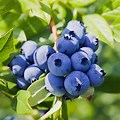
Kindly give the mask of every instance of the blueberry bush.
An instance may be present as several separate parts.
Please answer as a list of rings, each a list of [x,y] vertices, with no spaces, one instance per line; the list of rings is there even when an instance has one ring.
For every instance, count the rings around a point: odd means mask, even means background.
[[[104,120],[108,119],[113,120],[118,120],[120,117],[118,109],[120,97],[118,96],[120,92],[120,61],[119,63],[120,55],[120,0],[5,0],[0,0],[0,97],[0,120],[46,120],[44,119],[52,120],[82,120],[86,119],[95,120],[93,119]]]

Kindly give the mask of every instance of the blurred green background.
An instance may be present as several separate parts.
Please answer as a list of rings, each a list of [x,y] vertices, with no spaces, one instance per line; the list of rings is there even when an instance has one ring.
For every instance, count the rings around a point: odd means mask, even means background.
[[[95,92],[92,100],[90,102],[85,98],[81,99],[77,99],[68,101],[68,110],[69,120],[120,120],[120,1],[118,0],[0,0],[0,36],[1,36],[13,27],[13,33],[14,39],[12,44],[14,45],[15,49],[10,54],[9,52],[10,56],[6,57],[4,61],[0,61],[0,78],[4,78],[7,82],[9,79],[10,86],[9,90],[13,90],[9,93],[16,93],[13,88],[15,85],[15,80],[10,79],[11,74],[9,69],[7,66],[10,61],[15,55],[19,53],[19,49],[23,42],[29,39],[36,41],[39,45],[48,44],[53,46],[54,42],[54,37],[50,30],[50,19],[52,18],[55,23],[56,27],[58,31],[58,35],[60,36],[67,23],[72,19],[83,20],[88,32],[93,33],[101,40],[100,45],[97,53],[99,57],[99,65],[105,70],[107,74],[105,78],[105,81],[103,85],[97,88],[95,88]],[[13,116],[19,120],[35,120],[29,115],[19,115],[14,111],[12,110],[11,105],[11,100],[3,94],[4,89],[2,89],[2,85],[0,82],[0,120],[2,120],[7,116]]]
[[[120,120],[120,94],[110,94],[104,93],[98,92],[100,93],[95,93],[95,99],[91,101],[89,101],[85,99],[80,99],[72,100],[68,102],[68,112],[69,120]],[[18,115],[12,110],[10,106],[11,104],[10,100],[8,99],[4,96],[0,94],[0,120],[2,120],[7,116],[14,116],[16,119],[21,120],[34,120],[31,116],[27,115]]]

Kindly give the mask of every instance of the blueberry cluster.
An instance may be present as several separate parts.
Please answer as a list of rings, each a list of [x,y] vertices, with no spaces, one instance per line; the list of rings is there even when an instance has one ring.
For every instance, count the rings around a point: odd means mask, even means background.
[[[57,41],[56,45],[57,51],[54,50],[51,46],[45,45],[38,47],[38,45],[33,41],[28,40],[30,41],[25,42],[21,48],[21,55],[16,56],[16,58],[12,60],[11,64],[10,65],[12,72],[17,78],[17,83],[18,87],[22,89],[26,89],[29,85],[40,77],[43,73],[47,73],[46,77],[45,78],[45,83],[46,89],[54,95],[59,97],[64,95],[65,96],[69,98],[75,98],[86,92],[90,86],[97,87],[95,86],[100,86],[104,81],[104,77],[105,73],[103,69],[99,66],[97,64],[98,58],[95,52],[98,48],[99,41],[98,40],[95,36],[90,34],[86,34],[86,28],[85,28],[83,23],[76,20],[73,20],[68,23],[61,36]]]

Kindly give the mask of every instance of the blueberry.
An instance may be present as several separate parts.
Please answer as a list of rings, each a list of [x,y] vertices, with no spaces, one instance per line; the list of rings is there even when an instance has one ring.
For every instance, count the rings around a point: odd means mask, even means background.
[[[88,90],[90,84],[89,79],[86,75],[86,74],[80,71],[74,71],[70,73],[66,78],[64,82],[64,85],[66,90],[70,95],[74,96],[78,96],[84,93]]]
[[[87,75],[90,80],[90,85],[92,86],[96,86],[94,87],[99,86],[104,82],[104,75],[106,74],[102,68],[96,64],[92,64],[90,68],[89,69],[86,74],[87,74]]]
[[[77,51],[79,52],[74,53],[71,57],[72,66],[74,70],[79,70],[84,72],[88,70],[91,64],[91,61],[86,53],[81,51]]]
[[[45,83],[46,89],[50,91],[53,95],[58,96],[63,96],[65,94],[64,81],[64,77],[59,77],[54,75],[50,73],[48,73],[45,78]]]
[[[80,22],[76,20],[74,20],[70,21],[67,25],[67,26],[64,30],[62,34],[63,37],[65,34],[69,34],[76,38],[79,42],[80,48],[82,46],[85,40],[85,36],[84,36],[86,32],[86,30],[83,24],[83,23]]]
[[[91,62],[92,64],[96,64],[98,61],[98,56],[94,53],[92,57]]]
[[[90,47],[84,47],[80,48],[80,51],[82,51],[86,53],[91,60],[92,60],[92,59],[94,52]]]
[[[56,44],[57,48],[58,51],[63,53],[69,56],[71,55],[79,49],[79,45],[78,41],[75,37],[71,37],[69,34],[65,34],[65,36],[59,38]]]
[[[65,98],[66,100],[78,98],[79,96],[80,95],[75,96],[77,95],[73,95],[69,94],[66,90],[65,94]]]
[[[36,43],[34,41],[28,40],[30,41],[27,41],[22,45],[21,50],[22,55],[24,55],[28,62],[29,61],[31,63],[33,63],[33,55],[35,51],[38,47]]]
[[[85,37],[85,41],[83,46],[92,48],[94,52],[95,51],[98,49],[99,45],[98,37],[97,39],[94,35],[90,34],[86,34]]]
[[[52,47],[47,45],[45,45],[41,46],[41,47],[36,50],[38,51],[35,51],[34,56],[34,63],[36,63],[40,68],[41,69],[46,70],[44,69],[48,69],[47,62],[48,59],[51,54],[55,53],[55,51]]]
[[[7,116],[3,119],[6,120],[17,120],[15,117],[11,116]]]
[[[17,81],[16,81],[19,88],[22,89],[27,89],[30,84],[23,78],[25,77],[21,77],[17,78]]]
[[[37,66],[33,64],[33,65],[30,66],[26,68],[26,70],[24,72],[24,77],[27,82],[31,83],[39,79],[40,75],[44,74],[43,73],[43,71],[37,67]]]
[[[71,71],[71,62],[68,56],[62,53],[55,53],[51,55],[48,59],[48,67],[51,73],[57,76],[63,76],[67,74]]]
[[[92,64],[94,64],[98,62],[98,57],[90,47],[83,47],[79,49],[81,50],[79,51],[82,51],[86,53],[90,59]]]
[[[24,71],[28,65],[28,64],[24,56],[22,55],[18,55],[11,61],[10,66],[12,73],[16,76],[23,76],[24,72]]]

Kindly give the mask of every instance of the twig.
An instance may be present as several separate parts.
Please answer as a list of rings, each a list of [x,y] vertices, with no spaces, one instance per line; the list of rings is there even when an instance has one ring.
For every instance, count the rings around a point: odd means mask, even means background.
[[[15,96],[8,93],[7,92],[2,90],[1,93],[8,97],[8,98],[13,99],[14,97]]]
[[[55,23],[53,19],[51,19],[50,24],[50,29],[53,34],[54,38],[54,48],[57,52],[56,44],[58,37],[57,29],[55,25]]]

